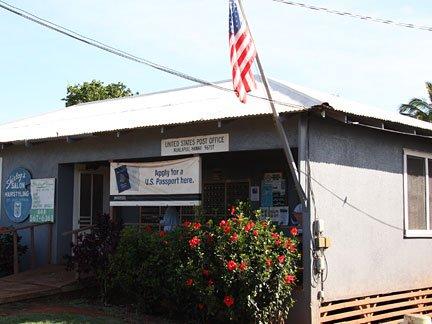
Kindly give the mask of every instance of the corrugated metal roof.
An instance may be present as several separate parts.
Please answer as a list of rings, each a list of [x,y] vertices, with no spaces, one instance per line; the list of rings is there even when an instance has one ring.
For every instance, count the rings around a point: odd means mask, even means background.
[[[28,140],[37,140],[121,130],[146,127],[243,117],[266,114],[271,113],[267,102],[257,98],[249,97],[246,105],[240,103],[233,93],[224,92],[209,86],[196,86],[193,87],[130,97],[87,103],[65,108],[48,113],[0,125],[0,142],[4,143]],[[325,102],[331,105],[335,110],[347,113],[411,126],[432,131],[432,124],[394,113],[367,106],[332,95],[309,89],[282,81],[278,81],[271,79],[270,84],[273,90],[274,99],[291,105],[276,105],[279,112],[292,112],[301,111]],[[226,81],[218,84],[224,87],[231,88],[231,81]],[[265,97],[263,90],[257,90],[256,95]]]

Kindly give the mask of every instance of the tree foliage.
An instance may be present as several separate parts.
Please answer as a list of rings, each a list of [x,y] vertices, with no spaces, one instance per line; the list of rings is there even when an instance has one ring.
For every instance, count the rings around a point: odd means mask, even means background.
[[[403,104],[399,107],[399,111],[401,114],[409,116],[420,120],[432,122],[432,83],[426,81],[426,86],[428,94],[429,99],[429,103],[422,99],[418,98],[414,98],[410,100],[408,104]]]
[[[127,86],[120,82],[116,83],[111,83],[106,85],[101,81],[97,80],[93,80],[90,82],[85,82],[82,84],[71,85],[67,87],[67,96],[61,100],[66,101],[66,107],[72,106],[77,104],[82,103],[106,99],[118,98],[133,95],[132,91]]]

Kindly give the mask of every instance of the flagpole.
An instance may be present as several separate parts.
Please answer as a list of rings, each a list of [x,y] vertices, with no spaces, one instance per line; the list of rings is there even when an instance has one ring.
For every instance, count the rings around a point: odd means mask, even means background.
[[[299,180],[297,167],[294,160],[286,133],[281,122],[273,101],[270,88],[262,65],[257,51],[255,46],[256,56],[256,61],[266,93],[273,114],[273,118],[278,132],[281,138],[285,155],[294,181],[295,187],[301,201],[302,205],[306,207],[307,199]],[[252,39],[254,44],[255,44],[249,26],[244,10],[241,0],[238,0],[239,5],[244,21]]]

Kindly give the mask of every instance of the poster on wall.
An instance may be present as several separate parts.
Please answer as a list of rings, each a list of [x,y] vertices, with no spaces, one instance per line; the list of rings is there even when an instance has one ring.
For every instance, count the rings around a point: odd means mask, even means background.
[[[165,161],[144,163],[110,163],[110,206],[184,206],[199,205],[201,202],[201,160],[199,156],[189,158]]]
[[[259,202],[260,197],[259,196],[260,187],[258,186],[251,186],[250,189],[250,200],[253,202]]]
[[[262,181],[261,188],[261,207],[282,207],[287,204],[286,200],[286,182],[284,178],[282,178],[282,173],[265,173]]]
[[[269,219],[274,223],[280,225],[288,225],[289,223],[289,207],[287,206],[283,206],[281,207],[260,207],[261,213],[261,219]]]
[[[32,203],[30,213],[30,222],[40,223],[43,222],[54,222],[54,210],[55,188],[55,178],[48,178],[46,179],[32,179],[30,188],[31,194]]]
[[[4,193],[4,206],[7,217],[13,222],[17,223],[24,222],[28,218],[32,202],[31,198],[30,189],[31,174],[27,169],[20,167],[13,170],[5,180]]]

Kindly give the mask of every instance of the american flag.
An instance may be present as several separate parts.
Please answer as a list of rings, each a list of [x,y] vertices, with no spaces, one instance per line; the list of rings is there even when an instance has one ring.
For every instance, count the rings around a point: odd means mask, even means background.
[[[242,22],[238,12],[237,4],[237,0],[229,0],[229,34],[230,56],[232,71],[233,85],[236,93],[242,103],[246,103],[247,93],[256,88],[255,80],[252,69],[252,66],[256,56],[256,52],[254,44],[249,31],[244,23]]]

